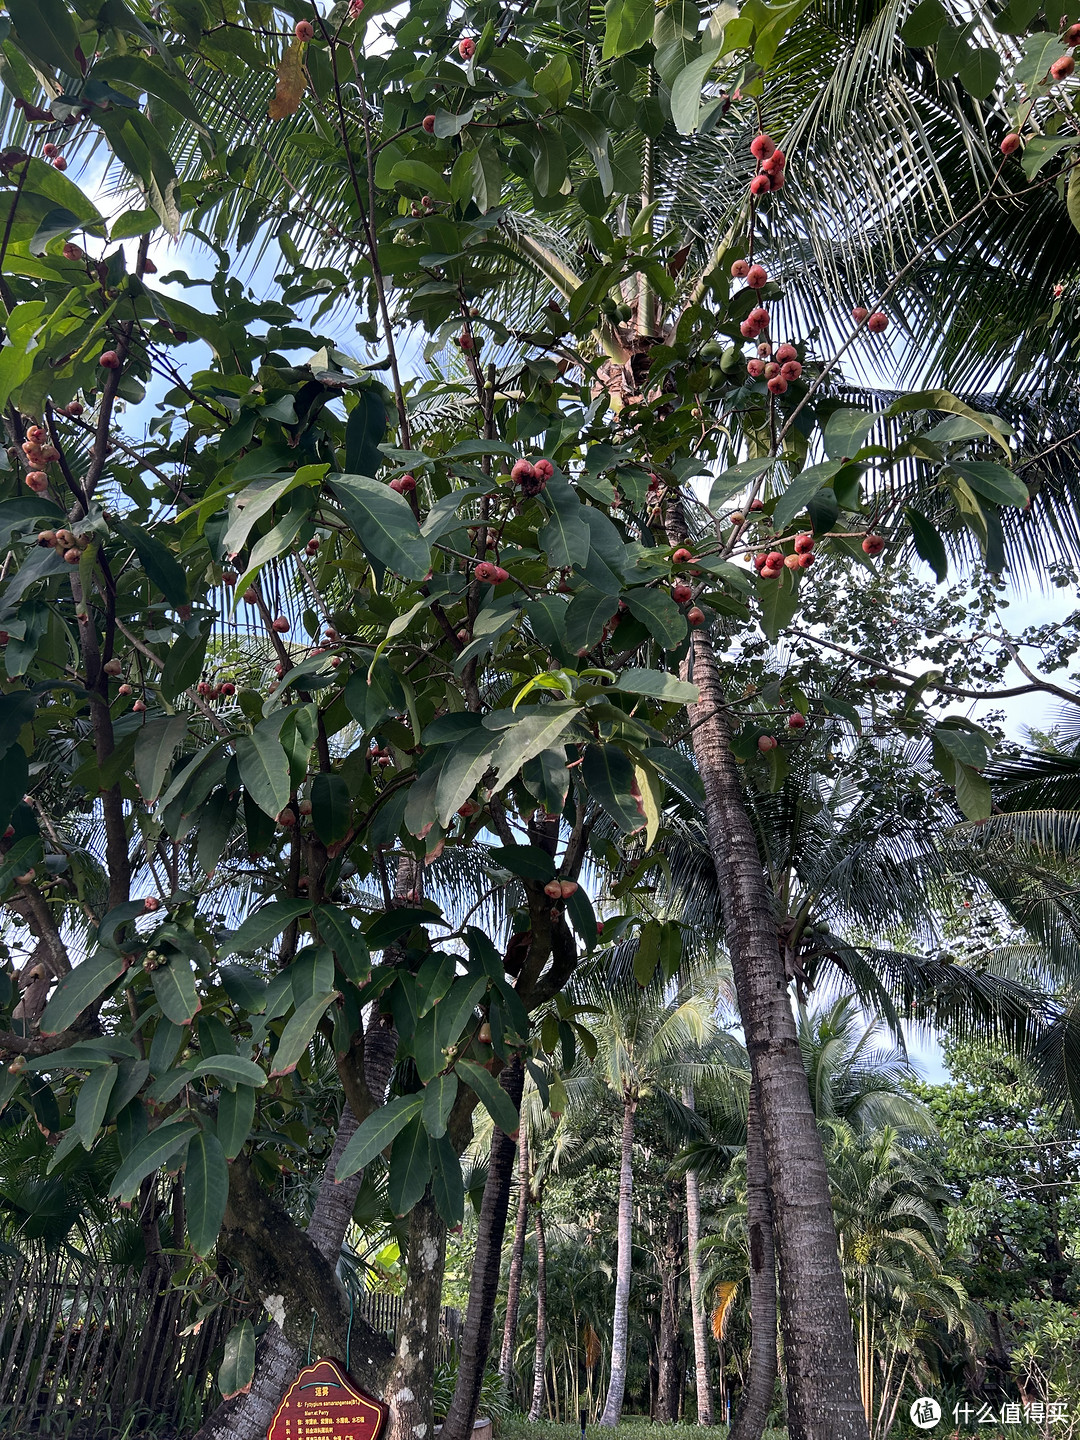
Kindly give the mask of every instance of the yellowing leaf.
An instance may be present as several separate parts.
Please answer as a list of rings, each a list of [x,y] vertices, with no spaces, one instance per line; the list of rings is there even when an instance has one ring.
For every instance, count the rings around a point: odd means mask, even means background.
[[[270,120],[278,120],[294,114],[298,108],[306,86],[306,74],[302,65],[303,41],[294,39],[282,57],[277,70],[277,84],[275,94],[270,103],[268,112]]]
[[[712,1320],[712,1328],[714,1337],[718,1342],[722,1340],[730,1307],[738,1288],[737,1283],[732,1281],[723,1281],[718,1285],[717,1290],[719,1300],[713,1311]]]

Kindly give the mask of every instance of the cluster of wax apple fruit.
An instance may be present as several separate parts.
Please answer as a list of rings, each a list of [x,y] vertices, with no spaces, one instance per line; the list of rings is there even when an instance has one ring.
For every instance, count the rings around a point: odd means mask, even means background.
[[[801,378],[802,370],[795,347],[790,344],[779,345],[774,354],[772,343],[764,338],[757,346],[757,357],[748,362],[747,371],[752,379],[765,378],[770,394],[781,395],[786,392],[789,383]],[[768,275],[763,266],[739,258],[731,265],[732,278],[745,280],[748,288],[759,292],[768,284]],[[740,332],[744,338],[757,340],[769,330],[770,314],[760,303],[760,293],[759,302],[740,325]]]
[[[1056,81],[1062,81],[1072,76],[1075,70],[1075,59],[1071,54],[1056,59],[1049,68],[1049,76]],[[1018,132],[1009,132],[1000,143],[1000,152],[1005,156],[1010,156],[1019,151],[1025,142],[1023,136]],[[1061,37],[1061,42],[1070,49],[1080,45],[1080,23],[1074,23],[1067,28]]]
[[[544,489],[554,473],[554,465],[548,458],[541,458],[534,461],[523,459],[516,461],[510,472],[510,478],[513,484],[519,487],[524,498],[534,498]],[[497,585],[509,579],[509,572],[497,564],[482,559],[475,567],[474,575],[477,580],[485,584]]]
[[[35,424],[28,427],[22,449],[26,463],[30,468],[26,477],[26,484],[34,493],[43,494],[48,490],[49,477],[44,467],[60,461],[60,452],[50,443],[48,433],[40,426]],[[73,401],[61,412],[73,418],[80,416],[84,408],[80,402]]]

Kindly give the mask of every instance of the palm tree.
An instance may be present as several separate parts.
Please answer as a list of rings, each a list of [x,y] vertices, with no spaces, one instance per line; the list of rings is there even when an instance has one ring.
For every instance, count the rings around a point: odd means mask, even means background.
[[[702,1061],[732,1053],[732,1047],[722,1045],[711,1002],[700,995],[682,994],[669,1000],[656,986],[642,990],[623,984],[588,995],[596,1010],[593,1026],[598,1048],[595,1069],[598,1082],[618,1101],[621,1117],[616,1272],[609,1387],[599,1424],[616,1426],[622,1413],[627,1371],[630,1282],[632,1269],[633,1155],[637,1110],[644,1097],[654,1096],[666,1108],[678,1113],[685,1108],[673,1097],[678,1085],[701,1068],[700,1063],[687,1065],[690,1054]]]

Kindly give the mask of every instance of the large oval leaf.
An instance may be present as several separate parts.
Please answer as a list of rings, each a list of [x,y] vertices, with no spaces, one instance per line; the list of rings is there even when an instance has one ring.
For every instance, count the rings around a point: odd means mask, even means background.
[[[229,1186],[228,1167],[224,1150],[216,1135],[201,1129],[192,1138],[188,1147],[184,1183],[184,1195],[188,1235],[195,1253],[202,1257],[208,1255],[216,1242],[224,1218]]]
[[[40,1028],[42,1035],[54,1035],[64,1030],[91,1004],[98,999],[125,970],[125,960],[118,954],[103,950],[89,957],[63,978],[41,1017]]]
[[[310,1043],[319,1020],[338,992],[330,991],[313,995],[297,1008],[283,1030],[274,1058],[274,1068],[270,1075],[275,1076],[291,1073]]]
[[[395,491],[369,477],[357,475],[338,475],[329,484],[359,542],[370,556],[406,579],[422,580],[429,571],[431,563],[429,546],[420,534],[417,521],[407,501]]]
[[[218,1384],[225,1401],[250,1391],[254,1376],[255,1360],[255,1333],[251,1320],[245,1318],[231,1330],[225,1341],[223,1361],[218,1373]]]

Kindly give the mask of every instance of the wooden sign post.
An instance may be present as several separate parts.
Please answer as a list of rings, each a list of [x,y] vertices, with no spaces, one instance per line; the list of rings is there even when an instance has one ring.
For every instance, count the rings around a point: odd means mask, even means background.
[[[329,1359],[323,1359],[303,1369],[285,1393],[267,1433],[267,1440],[378,1440],[388,1414],[388,1406],[356,1389],[338,1363]]]

